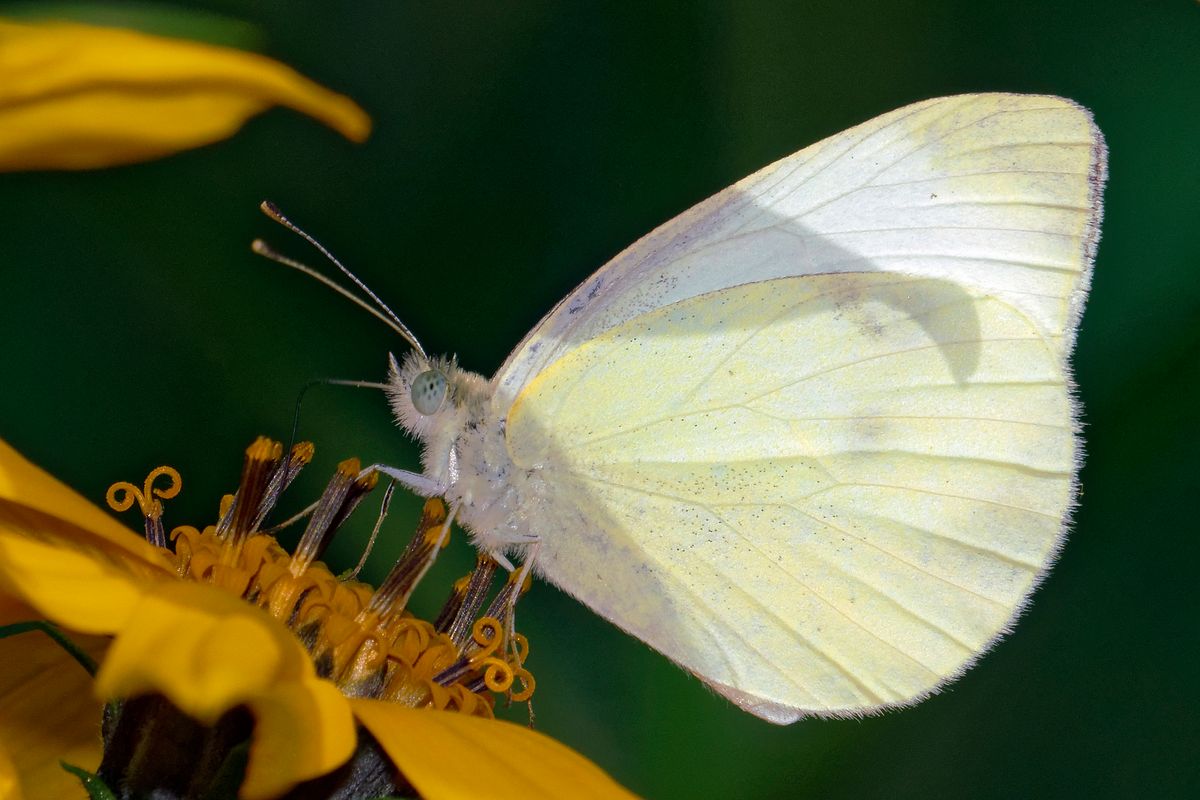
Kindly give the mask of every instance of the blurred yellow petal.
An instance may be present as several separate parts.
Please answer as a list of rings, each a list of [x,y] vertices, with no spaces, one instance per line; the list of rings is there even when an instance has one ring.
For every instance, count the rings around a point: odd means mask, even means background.
[[[129,575],[80,553],[54,546],[0,529],[0,597],[4,598],[0,610],[7,608],[6,616],[22,604],[36,611],[36,619],[47,619],[71,630],[96,634],[112,633],[124,627],[142,598],[143,586]]]
[[[121,630],[96,678],[98,695],[105,697],[126,697],[153,692],[164,694],[174,705],[204,725],[211,725],[227,710],[271,688],[279,682],[312,676],[312,662],[297,640],[269,616],[240,599],[207,585],[169,582],[143,598]]]
[[[287,106],[320,120],[353,141],[363,141],[370,132],[370,118],[351,99],[324,89],[285,65],[259,55],[213,45],[154,36],[129,30],[62,23],[31,25],[0,21],[0,170],[83,169],[142,161],[221,140],[235,133],[247,119],[275,105]]]
[[[23,622],[37,619],[38,615],[30,606],[8,595],[0,589],[0,627],[17,622]],[[3,793],[0,793],[0,798],[4,797]]]
[[[107,513],[55,478],[28,461],[4,441],[0,439],[0,529],[20,533],[47,541],[58,542],[83,552],[103,553],[106,559],[139,575],[174,575],[169,556],[151,545],[143,537],[120,524]],[[0,128],[0,140],[5,135]]]
[[[95,692],[98,697],[128,697],[157,692],[165,696],[172,704],[203,725],[212,725],[228,710],[245,703],[256,717],[244,795],[251,800],[275,796],[295,784],[334,769],[353,755],[355,732],[349,706],[334,685],[317,679],[310,657],[293,635],[265,612],[209,585],[168,583],[145,596],[113,644],[96,677]]]
[[[60,760],[94,770],[99,764],[101,752],[100,728],[101,702],[91,700],[91,676],[59,646],[41,633],[27,633],[0,640],[0,797],[15,800],[22,798],[86,798],[78,779],[60,769]],[[75,636],[75,643],[99,658],[107,644],[107,639]]]
[[[256,722],[248,769],[239,794],[244,800],[263,800],[279,796],[299,782],[321,776],[341,766],[352,754],[356,740],[355,726],[346,699],[333,684],[318,678],[286,685],[249,703]]]
[[[486,797],[496,800],[556,800],[563,797],[586,798],[635,798],[590,761],[564,745],[526,727],[506,722],[424,709],[409,709],[378,700],[350,699],[356,717],[369,730],[409,782],[425,800],[451,800]]]
[[[0,796],[12,800],[23,800],[24,795],[19,786],[16,766],[7,755],[2,746],[0,746]]]

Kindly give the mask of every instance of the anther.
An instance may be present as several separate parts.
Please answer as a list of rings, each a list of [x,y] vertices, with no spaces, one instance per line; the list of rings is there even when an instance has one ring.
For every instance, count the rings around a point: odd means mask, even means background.
[[[315,453],[315,446],[310,442],[299,442],[292,447],[287,459],[280,462],[271,476],[252,527],[255,531],[259,530],[267,515],[276,504],[282,492],[286,490],[304,467],[310,463]]]
[[[467,586],[453,616],[447,620],[445,608],[434,627],[440,632],[445,632],[457,647],[461,650],[467,642],[473,629],[474,622],[490,589],[497,565],[493,559],[482,553],[477,556],[476,569],[472,572]]]
[[[366,611],[383,617],[396,614],[403,610],[413,590],[433,562],[448,538],[450,520],[447,515],[444,503],[440,499],[432,498],[426,501],[416,533],[372,598]]]
[[[361,469],[361,463],[356,457],[341,462],[323,493],[295,550],[289,569],[293,575],[300,575],[316,560],[321,556],[331,540],[333,534],[370,489],[375,485],[375,481],[365,481],[357,477]]]
[[[255,530],[254,521],[259,518],[268,485],[282,456],[282,445],[265,437],[260,437],[247,448],[239,487],[232,504],[217,526],[217,536],[229,540],[231,553],[239,553],[241,545]]]

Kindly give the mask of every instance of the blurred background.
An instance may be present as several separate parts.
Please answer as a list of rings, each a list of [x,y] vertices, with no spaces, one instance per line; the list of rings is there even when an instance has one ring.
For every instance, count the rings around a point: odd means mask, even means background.
[[[825,136],[904,104],[938,95],[993,90],[1063,94],[1092,109],[1110,145],[1110,173],[1102,241],[1075,364],[1089,442],[1081,502],[1066,550],[1012,635],[944,693],[914,708],[864,720],[806,721],[780,729],[736,710],[680,670],[549,586],[537,585],[521,605],[520,622],[531,641],[537,727],[591,757],[632,790],[649,797],[1200,797],[1200,630],[1197,619],[1200,369],[1200,144],[1200,6],[1190,2],[831,2],[640,4],[313,2],[229,2],[127,4],[0,4],[6,13],[68,13],[258,50],[357,100],[376,121],[372,138],[360,147],[292,111],[271,110],[228,141],[154,162],[89,172],[0,174],[0,437],[98,502],[115,479],[138,480],[160,462],[183,472],[184,494],[167,506],[167,525],[211,522],[220,494],[235,487],[243,448],[259,433],[287,440],[297,394],[313,378],[383,379],[387,352],[405,345],[380,324],[315,282],[250,254],[255,236],[316,264],[318,258],[255,209],[268,197],[332,249],[405,319],[431,352],[457,353],[465,367],[489,375],[556,300],[639,235],[750,172]],[[305,505],[345,456],[415,468],[418,452],[393,426],[382,395],[348,388],[317,388],[305,400],[300,435],[317,443],[317,459],[290,494],[290,509]],[[378,581],[406,541],[420,511],[416,499],[400,494],[364,577]],[[431,615],[474,555],[460,534],[421,587],[414,610]],[[327,556],[337,570],[355,562],[372,522],[371,502]]]

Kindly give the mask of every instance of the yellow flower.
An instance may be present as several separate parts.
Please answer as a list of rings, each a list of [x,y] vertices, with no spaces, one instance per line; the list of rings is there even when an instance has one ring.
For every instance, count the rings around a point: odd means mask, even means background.
[[[0,20],[0,170],[86,169],[147,160],[218,141],[234,134],[246,120],[274,105],[287,106],[317,118],[353,141],[363,141],[370,131],[370,118],[351,100],[320,87],[285,65],[255,54],[217,46],[149,35],[129,30],[61,22],[24,24]]]
[[[163,532],[161,501],[179,492],[179,475],[169,468],[156,469],[141,487],[117,483],[109,492],[110,505],[125,509],[137,501],[144,512],[146,539],[135,535],[0,441],[0,626],[9,626],[0,640],[0,797],[81,797],[79,780],[58,767],[61,759],[144,795],[159,789],[167,796],[196,796],[221,786],[248,800],[275,798],[306,782],[307,796],[323,796],[352,784],[363,798],[405,790],[427,798],[630,797],[588,760],[541,734],[492,717],[493,693],[524,700],[532,691],[532,678],[523,666],[529,645],[499,624],[521,588],[510,578],[480,617],[496,565],[484,556],[458,584],[434,625],[403,611],[408,596],[445,542],[449,528],[441,501],[428,502],[417,534],[379,589],[335,577],[317,560],[331,535],[374,485],[374,476],[361,477],[357,460],[344,461],[316,504],[295,553],[290,555],[259,528],[287,484],[312,456],[311,445],[299,444],[285,458],[278,444],[261,438],[248,449],[238,492],[225,498],[217,525]],[[100,663],[93,682],[87,671],[89,656]]]

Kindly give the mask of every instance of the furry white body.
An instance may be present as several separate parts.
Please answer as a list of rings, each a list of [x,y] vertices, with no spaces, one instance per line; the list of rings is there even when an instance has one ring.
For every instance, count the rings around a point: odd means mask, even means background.
[[[529,471],[514,468],[504,437],[504,417],[495,413],[492,387],[484,376],[461,369],[448,360],[425,361],[411,352],[400,365],[393,357],[390,361],[388,398],[400,424],[421,440],[423,475],[437,483],[433,494],[443,497],[456,512],[456,520],[471,532],[473,544],[480,550],[498,555],[514,554],[514,546],[527,545],[537,539],[523,510],[538,502],[537,481]],[[409,389],[415,376],[433,367],[447,375],[448,399],[434,415],[421,415],[413,406]]]

